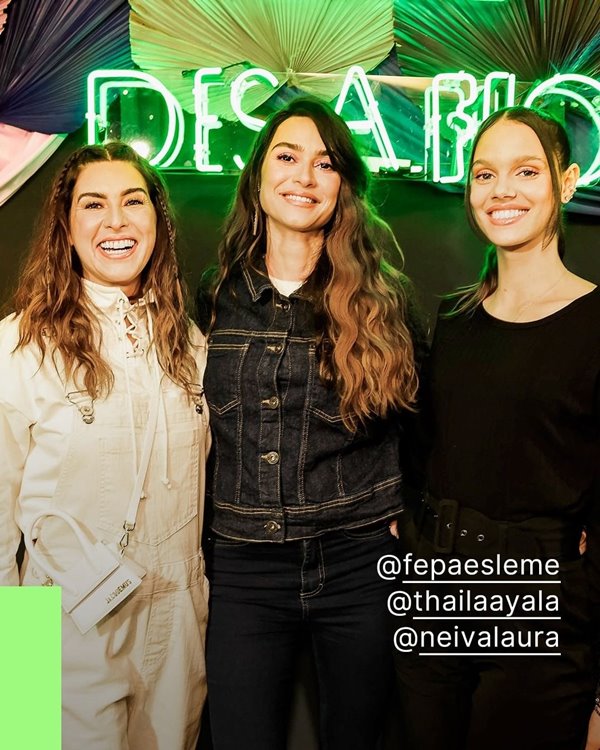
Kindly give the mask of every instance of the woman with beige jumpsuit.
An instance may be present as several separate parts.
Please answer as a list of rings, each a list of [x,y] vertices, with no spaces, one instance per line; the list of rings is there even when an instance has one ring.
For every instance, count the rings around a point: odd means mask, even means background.
[[[186,315],[175,250],[174,231],[164,186],[155,170],[124,144],[112,143],[102,147],[84,147],[71,156],[52,187],[39,236],[26,263],[14,299],[13,313],[0,323],[0,583],[4,585],[40,585],[51,581],[36,560],[42,559],[58,570],[78,569],[82,553],[74,533],[62,519],[51,515],[30,527],[40,511],[65,511],[87,538],[119,547],[145,572],[139,587],[83,635],[67,612],[62,617],[63,749],[68,750],[190,750],[196,746],[205,693],[204,646],[208,596],[200,547],[204,485],[204,462],[209,445],[208,420],[201,383],[205,360],[205,341]],[[15,558],[22,531],[31,530],[36,561],[27,556],[19,572]],[[143,483],[133,529],[126,534],[122,528],[137,478]],[[147,468],[142,467],[145,446],[151,447]]]

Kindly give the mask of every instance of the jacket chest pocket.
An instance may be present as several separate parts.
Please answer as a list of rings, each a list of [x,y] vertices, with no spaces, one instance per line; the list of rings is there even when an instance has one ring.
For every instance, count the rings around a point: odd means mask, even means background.
[[[212,412],[216,415],[220,416],[240,405],[242,370],[249,344],[225,343],[210,343],[207,364],[204,376],[204,385],[207,401]]]
[[[355,431],[349,430],[344,424],[340,410],[340,401],[335,389],[324,385],[318,377],[318,364],[315,359],[311,359],[310,400],[304,469],[304,495],[306,502],[318,502],[323,500],[333,500],[370,492],[381,483],[399,477],[398,440],[394,438],[395,430],[390,423],[375,419],[367,425],[358,424]]]
[[[339,398],[334,388],[327,386],[320,381],[318,370],[318,363],[314,355],[314,347],[311,347],[308,357],[308,371],[307,386],[309,393],[308,408],[305,413],[305,423],[304,436],[301,451],[303,469],[301,479],[300,494],[304,502],[313,503],[335,500],[343,496],[345,492],[343,465],[343,455],[348,445],[352,440],[352,434],[345,428],[340,411]]]
[[[310,390],[310,404],[309,409],[311,416],[311,423],[314,419],[316,425],[322,423],[337,432],[341,432],[347,439],[348,432],[344,425],[340,410],[340,399],[334,387],[323,384],[319,377],[319,364],[316,359],[314,346],[309,349],[309,369],[308,386]]]

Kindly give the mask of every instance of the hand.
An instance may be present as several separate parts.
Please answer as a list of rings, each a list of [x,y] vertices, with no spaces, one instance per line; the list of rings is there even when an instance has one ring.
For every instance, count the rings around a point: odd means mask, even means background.
[[[389,523],[389,530],[392,535],[393,536],[397,539],[399,539],[398,524],[397,520],[395,519]]]
[[[600,750],[600,715],[593,709],[589,722],[588,727],[587,741],[585,746],[585,750]]]

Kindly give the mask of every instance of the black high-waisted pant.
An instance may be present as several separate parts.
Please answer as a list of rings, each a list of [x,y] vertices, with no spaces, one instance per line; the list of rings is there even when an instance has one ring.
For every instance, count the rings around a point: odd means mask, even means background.
[[[414,611],[407,617],[395,618],[397,628],[410,622],[415,629],[444,630],[453,634],[456,628],[486,630],[500,629],[557,630],[560,655],[533,655],[535,651],[544,652],[543,641],[538,647],[505,649],[512,652],[527,651],[532,655],[480,655],[484,652],[499,652],[495,647],[480,649],[473,645],[468,649],[452,647],[437,652],[474,652],[478,655],[419,656],[416,649],[408,653],[394,652],[399,693],[402,734],[397,750],[579,750],[584,747],[588,721],[594,706],[597,670],[584,561],[578,558],[560,563],[560,584],[516,584],[508,586],[492,583],[476,585],[462,584],[419,584],[421,589],[428,588],[438,595],[464,593],[469,587],[472,593],[537,595],[550,593],[558,595],[560,620],[414,620]],[[400,557],[409,547],[416,556],[466,559],[466,556],[438,552],[433,541],[420,534],[401,546]],[[519,610],[516,615],[531,617],[531,612]],[[446,614],[457,617],[468,613],[453,611]],[[497,612],[477,612],[481,616],[495,616]],[[418,612],[421,618],[429,613]]]

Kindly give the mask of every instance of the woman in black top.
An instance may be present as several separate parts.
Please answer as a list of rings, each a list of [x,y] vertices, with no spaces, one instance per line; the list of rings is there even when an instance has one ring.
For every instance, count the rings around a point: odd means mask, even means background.
[[[211,304],[198,306],[210,335],[205,384],[213,434],[208,497],[212,507],[209,571],[212,587],[207,659],[212,730],[215,750],[284,750],[296,658],[303,637],[311,643],[319,683],[321,743],[330,750],[369,750],[377,744],[390,691],[391,639],[386,620],[387,583],[377,577],[376,562],[381,555],[395,551],[387,522],[401,510],[402,414],[413,409],[417,381],[404,278],[382,259],[385,247],[399,251],[389,228],[367,204],[368,172],[342,119],[321,102],[299,98],[268,120],[242,173],[235,201],[226,223]]]
[[[589,750],[597,750],[599,717],[593,710],[596,673],[593,618],[598,623],[600,540],[595,489],[600,453],[600,292],[593,284],[571,273],[563,264],[564,244],[560,213],[575,191],[580,169],[570,162],[569,144],[562,126],[545,114],[516,106],[493,114],[481,127],[474,144],[467,184],[467,216],[478,234],[491,243],[479,283],[453,294],[442,306],[432,348],[429,385],[433,419],[433,443],[428,472],[428,494],[417,517],[417,554],[449,560],[560,560],[560,572],[551,583],[522,583],[539,577],[518,566],[520,576],[501,566],[495,583],[467,585],[464,567],[447,589],[430,584],[429,589],[462,599],[454,611],[449,603],[438,615],[479,618],[435,621],[437,628],[457,636],[451,647],[421,649],[449,656],[402,656],[397,660],[406,735],[402,750],[493,750],[576,750],[583,747],[591,713]],[[519,597],[514,611],[492,603],[492,595]],[[578,545],[583,527],[587,528],[587,552],[580,558]],[[484,630],[489,636],[469,641],[461,634]],[[489,598],[475,610],[472,604],[476,595]],[[498,581],[516,581],[509,587]]]

